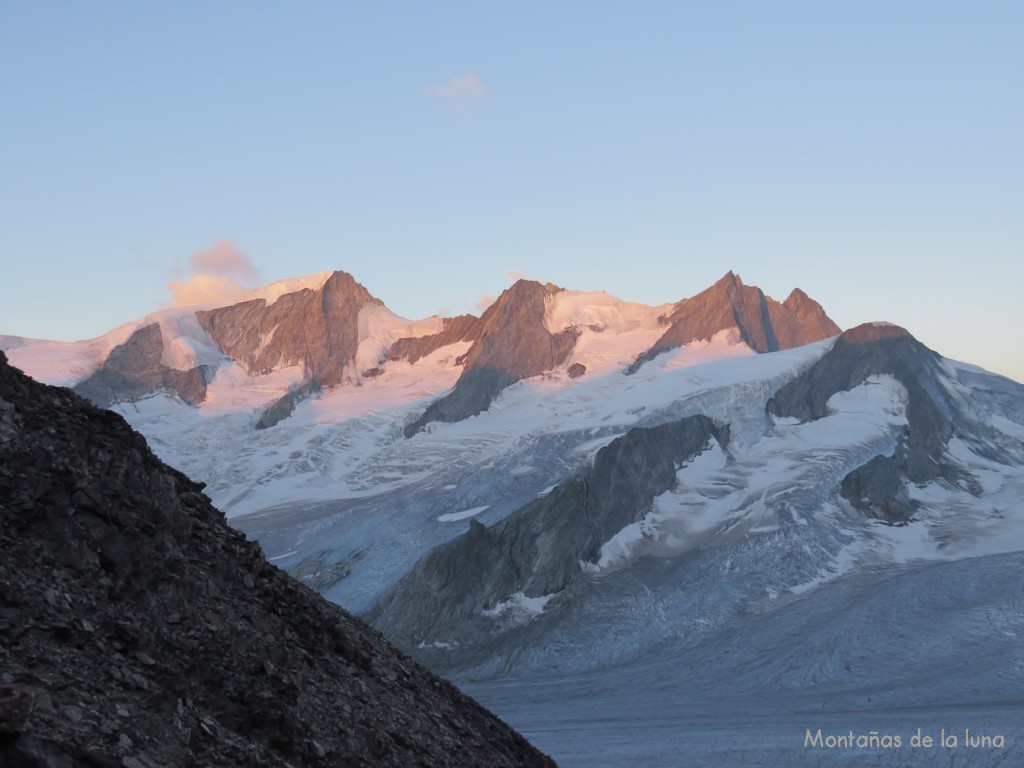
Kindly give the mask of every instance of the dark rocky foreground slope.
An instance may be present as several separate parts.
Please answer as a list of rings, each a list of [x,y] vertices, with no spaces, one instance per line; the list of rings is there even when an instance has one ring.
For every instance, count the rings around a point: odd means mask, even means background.
[[[197,484],[160,462],[118,415],[91,406],[70,391],[38,384],[9,366],[0,353],[0,766],[414,766],[549,766],[554,764],[484,709],[389,646],[379,634],[267,563],[259,546],[228,526]]]

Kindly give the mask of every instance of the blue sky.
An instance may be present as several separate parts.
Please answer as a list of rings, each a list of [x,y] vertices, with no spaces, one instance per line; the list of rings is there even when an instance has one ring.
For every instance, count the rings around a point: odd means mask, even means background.
[[[1024,380],[1024,354],[1018,336],[1024,321],[1024,3],[865,2],[477,3],[59,3],[7,2],[0,9],[0,209],[0,333],[63,339],[88,338],[169,303],[168,282],[188,280],[192,255],[228,244],[256,268],[233,276],[254,283],[331,269],[346,269],[397,313],[408,317],[474,311],[483,297],[503,291],[512,272],[576,289],[602,289],[628,300],[659,304],[694,294],[731,269],[780,300],[799,284],[845,328],[871,319],[898,322],[941,353]]]

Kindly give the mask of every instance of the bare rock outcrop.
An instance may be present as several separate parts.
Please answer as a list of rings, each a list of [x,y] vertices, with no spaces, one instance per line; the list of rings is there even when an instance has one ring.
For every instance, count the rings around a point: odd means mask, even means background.
[[[482,330],[482,320],[472,315],[460,315],[450,318],[442,318],[442,330],[437,333],[419,337],[409,337],[398,339],[390,346],[388,360],[402,360],[413,363],[441,348],[462,341],[477,341]]]
[[[660,354],[693,342],[711,338],[720,331],[737,328],[744,342],[756,352],[769,352],[800,346],[836,335],[841,331],[827,316],[819,304],[796,288],[782,304],[768,297],[757,287],[744,285],[739,276],[730,271],[712,286],[693,297],[682,300],[664,320],[669,327],[650,349],[640,355],[626,370],[630,374]]]
[[[229,306],[195,313],[198,321],[220,348],[253,375],[265,374],[277,368],[302,364],[307,378],[327,387],[341,382],[354,360],[359,341],[358,319],[361,309],[383,303],[374,297],[348,273],[336,270],[320,289],[307,288],[282,295],[269,306],[265,299],[256,299]]]
[[[877,455],[842,479],[840,494],[865,513],[889,522],[900,522],[912,517],[917,507],[906,491],[906,482],[924,483],[941,477],[979,491],[976,481],[946,459],[948,444],[957,429],[954,406],[939,381],[942,374],[939,355],[919,342],[904,328],[886,323],[867,323],[846,331],[838,337],[830,350],[811,367],[781,388],[767,403],[767,412],[773,415],[794,417],[806,422],[827,416],[827,401],[836,393],[849,390],[875,375],[891,375],[903,385],[909,395],[906,407],[907,427],[892,456]]]
[[[502,294],[483,314],[480,319],[475,341],[463,359],[464,369],[453,390],[446,396],[430,404],[422,416],[405,429],[407,438],[417,433],[430,421],[456,422],[478,414],[487,409],[493,400],[502,390],[518,381],[555,368],[566,360],[574,348],[579,333],[571,328],[553,335],[547,328],[544,321],[546,308],[545,298],[562,290],[554,285],[520,279]]]
[[[206,399],[206,367],[200,366],[187,370],[177,370],[163,364],[164,342],[159,324],[153,323],[135,330],[127,340],[113,349],[99,368],[74,387],[75,392],[99,406],[108,407],[114,403],[133,400],[160,391],[173,393],[194,406]]]
[[[397,642],[440,667],[469,660],[476,646],[493,641],[493,622],[482,614],[518,591],[532,598],[562,593],[581,578],[581,563],[596,563],[603,544],[628,525],[639,521],[650,510],[653,498],[676,485],[676,469],[715,442],[727,446],[729,429],[700,414],[657,426],[633,428],[598,451],[591,466],[487,529],[474,519],[466,533],[429,551],[379,602],[367,617]],[[436,638],[459,645],[458,653],[430,650]]]

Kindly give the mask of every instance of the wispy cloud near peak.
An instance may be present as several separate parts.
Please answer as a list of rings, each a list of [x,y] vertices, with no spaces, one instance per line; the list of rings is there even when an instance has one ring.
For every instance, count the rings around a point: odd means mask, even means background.
[[[447,84],[425,88],[423,92],[441,101],[447,109],[458,112],[466,112],[484,102],[488,95],[488,89],[480,78],[473,71],[453,77]]]
[[[165,286],[171,296],[171,306],[189,306],[230,301],[247,291],[259,278],[259,273],[248,257],[231,240],[217,240],[210,247],[193,254],[188,260],[189,268],[185,279],[172,281]]]

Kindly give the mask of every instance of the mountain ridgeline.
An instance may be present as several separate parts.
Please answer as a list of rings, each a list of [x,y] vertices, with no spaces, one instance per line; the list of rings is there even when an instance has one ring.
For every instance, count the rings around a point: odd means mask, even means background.
[[[423,415],[407,427],[405,433],[409,438],[431,421],[454,422],[476,415],[485,410],[502,390],[520,380],[554,369],[567,359],[576,341],[577,333],[572,327],[553,334],[545,328],[546,299],[557,294],[561,289],[549,283],[545,285],[532,281],[520,280],[502,294],[483,314],[474,333],[473,345],[462,359],[463,371],[453,390],[429,405]]]
[[[507,289],[479,317],[464,315],[412,322],[396,317],[348,273],[339,271],[304,284],[300,277],[284,292],[260,295],[225,306],[172,312],[189,316],[185,326],[166,322],[167,311],[150,316],[71,382],[77,392],[103,408],[164,392],[197,407],[207,401],[210,386],[230,362],[256,380],[297,366],[302,380],[292,381],[253,421],[256,429],[270,428],[289,417],[304,399],[339,386],[358,386],[397,367],[424,365],[424,360],[458,347],[459,352],[449,357],[460,372],[450,391],[442,392],[404,426],[407,438],[417,434],[431,422],[458,422],[487,410],[495,398],[510,385],[527,378],[559,371],[574,379],[586,375],[588,367],[573,356],[581,334],[605,332],[604,326],[573,318],[563,327],[552,327],[553,308],[577,295],[551,284],[521,279]],[[651,320],[650,330],[664,329],[652,345],[638,348],[623,366],[628,374],[665,353],[736,327],[743,343],[758,353],[792,348],[836,335],[839,331],[819,305],[797,288],[780,304],[730,272],[707,290],[673,305],[671,312]],[[27,340],[5,336],[4,348],[22,353]],[[178,348],[200,349],[203,357],[174,355]]]
[[[731,273],[697,296],[655,307],[524,280],[512,285],[480,315],[408,321],[393,314],[348,275],[325,273],[265,287],[229,307],[167,310],[78,345],[0,337],[19,368],[84,390],[113,413],[0,368],[0,760],[56,749],[73,764],[172,765],[546,765],[546,758],[409,659],[459,680],[566,765],[672,764],[696,749],[699,765],[794,764],[822,757],[784,736],[807,728],[941,727],[971,716],[971,727],[1014,735],[1008,759],[1020,756],[1019,639],[1024,628],[1018,601],[1024,529],[1024,385],[934,353],[901,327],[873,322],[841,332],[802,290],[778,303]],[[157,461],[123,415],[169,463],[207,484],[203,487]],[[374,630],[321,601],[311,590],[373,622]],[[745,737],[733,723],[761,723]],[[895,750],[878,764],[903,765]],[[378,629],[409,656],[384,645]]]
[[[704,416],[693,416],[651,428],[634,428],[598,451],[591,466],[489,528],[474,520],[466,533],[431,551],[381,600],[368,619],[391,637],[408,647],[427,646],[436,639],[460,645],[463,660],[473,645],[491,639],[494,622],[481,613],[517,593],[528,599],[555,596],[566,600],[586,575],[580,564],[597,563],[603,545],[622,529],[643,519],[656,496],[676,486],[676,470],[714,443],[728,446],[729,430]],[[434,652],[433,663],[443,663],[446,654]]]
[[[809,344],[838,334],[840,330],[819,305],[797,287],[782,304],[768,297],[757,287],[744,285],[739,276],[730,271],[713,285],[701,293],[677,303],[671,313],[662,320],[669,327],[658,341],[629,366],[628,372],[635,372],[645,363],[663,353],[698,340],[709,339],[717,333],[734,327],[738,329],[744,342],[758,353],[771,352]]]
[[[823,418],[828,414],[827,401],[836,393],[849,390],[874,375],[891,375],[906,389],[908,396],[906,408],[907,426],[892,454],[876,456],[844,477],[841,487],[842,495],[859,508],[881,519],[893,522],[905,521],[911,518],[919,505],[908,496],[906,482],[922,484],[939,478],[960,485],[979,496],[981,488],[970,474],[948,460],[947,453],[950,439],[958,432],[968,435],[965,419],[955,419],[955,408],[948,393],[938,384],[942,373],[940,356],[916,340],[906,329],[887,323],[867,323],[844,332],[828,352],[809,369],[782,387],[766,405],[768,414],[796,418],[804,422]]]

